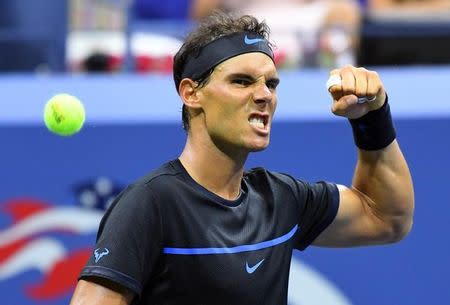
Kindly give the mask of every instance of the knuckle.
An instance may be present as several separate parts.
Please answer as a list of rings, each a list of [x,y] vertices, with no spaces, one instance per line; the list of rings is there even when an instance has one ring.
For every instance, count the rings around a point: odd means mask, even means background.
[[[331,75],[335,75],[340,73],[340,70],[338,69],[334,69],[329,72],[330,77]]]
[[[356,93],[357,96],[362,97],[360,96],[365,96],[367,93],[367,91],[362,89],[363,88],[358,88],[355,93]]]
[[[354,68],[350,65],[346,65],[342,67],[341,70],[342,72],[347,73],[352,73],[353,69]]]
[[[379,74],[375,71],[369,71],[369,76],[374,79],[379,79]]]
[[[368,89],[367,95],[369,96],[373,96],[377,95],[380,91],[382,87],[381,85],[379,85],[372,87],[369,91]]]
[[[343,84],[342,90],[345,95],[354,93],[355,91],[355,87],[353,85],[349,84],[345,84],[344,86]]]

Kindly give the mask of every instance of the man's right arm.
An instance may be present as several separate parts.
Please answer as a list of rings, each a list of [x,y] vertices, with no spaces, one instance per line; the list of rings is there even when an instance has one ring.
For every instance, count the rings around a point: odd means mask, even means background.
[[[88,281],[84,280],[79,280],[71,300],[70,305],[129,305],[134,297],[134,293],[126,288],[107,280],[99,278],[93,278]]]

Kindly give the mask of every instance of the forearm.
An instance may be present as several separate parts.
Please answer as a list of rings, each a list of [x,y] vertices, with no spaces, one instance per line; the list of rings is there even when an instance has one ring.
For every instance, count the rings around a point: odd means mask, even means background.
[[[353,180],[352,187],[356,189],[368,197],[367,204],[373,214],[391,228],[392,233],[400,238],[404,236],[410,229],[412,222],[412,217],[414,206],[414,194],[411,176],[408,166],[396,140],[383,149],[373,151],[369,151],[358,149],[358,159]]]
[[[396,132],[392,119],[387,95],[378,73],[362,68],[358,68],[351,66],[346,66],[340,69],[332,70],[327,83],[327,87],[333,99],[332,112],[336,115],[345,117],[349,120],[353,133],[355,144],[358,148],[358,158],[351,188],[338,184],[340,204],[337,215],[333,222],[321,235],[315,242],[320,245],[335,246],[355,246],[381,244],[395,242],[403,238],[411,229],[414,204],[414,197],[412,181],[408,166],[396,140]]]

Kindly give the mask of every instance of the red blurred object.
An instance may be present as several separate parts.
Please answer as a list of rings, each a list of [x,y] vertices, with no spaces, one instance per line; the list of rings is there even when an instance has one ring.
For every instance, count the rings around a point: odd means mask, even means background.
[[[136,71],[140,73],[155,72],[159,72],[168,74],[172,73],[173,61],[173,55],[155,56],[143,55],[139,55],[135,57],[135,67]]]
[[[123,63],[123,57],[113,55],[109,55],[108,59],[107,68],[108,71],[118,71],[122,69]]]
[[[275,50],[274,53],[274,61],[276,66],[278,67],[282,67],[285,62],[287,57],[286,52],[279,50]]]

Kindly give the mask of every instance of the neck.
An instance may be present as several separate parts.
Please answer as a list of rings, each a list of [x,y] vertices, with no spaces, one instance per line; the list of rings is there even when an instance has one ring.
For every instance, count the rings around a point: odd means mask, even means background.
[[[183,151],[179,158],[181,162],[191,177],[198,183],[210,191],[223,198],[230,200],[234,200],[239,196],[244,167],[248,152],[239,156],[233,155],[222,151],[210,141],[205,141],[200,137],[194,137],[190,133]]]

